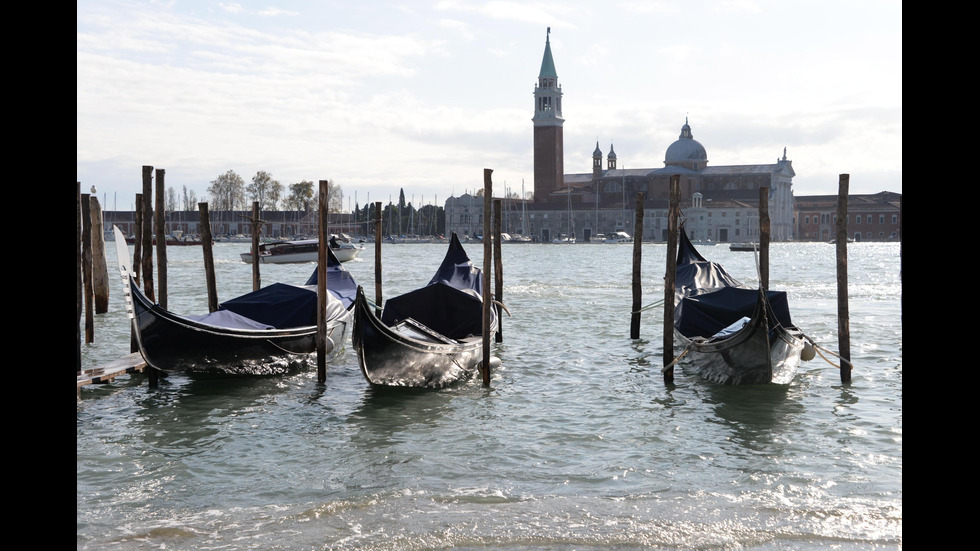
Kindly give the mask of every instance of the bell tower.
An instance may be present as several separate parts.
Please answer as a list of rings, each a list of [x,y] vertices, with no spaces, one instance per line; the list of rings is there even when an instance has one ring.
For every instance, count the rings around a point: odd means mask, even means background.
[[[562,91],[560,87],[550,46],[550,26],[547,30],[545,48],[537,83],[534,90],[535,109],[533,118],[534,162],[534,202],[547,202],[554,191],[564,186],[563,151],[563,122],[561,106]]]

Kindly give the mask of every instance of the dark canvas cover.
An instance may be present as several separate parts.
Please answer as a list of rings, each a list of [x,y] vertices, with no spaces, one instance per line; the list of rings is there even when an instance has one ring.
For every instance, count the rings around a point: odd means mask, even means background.
[[[473,294],[455,288],[443,282],[438,282],[390,299],[385,302],[381,318],[382,322],[389,326],[410,317],[443,335],[455,339],[482,334],[482,300]]]
[[[706,260],[691,243],[682,227],[680,231],[675,283],[675,327],[686,337],[700,336],[709,337],[744,317],[752,318],[760,299],[759,289],[747,286],[730,275],[724,267],[717,263]],[[788,327],[792,326],[786,292],[769,290],[765,293],[770,305],[770,325],[781,324]]]
[[[457,236],[454,232],[451,236],[450,245],[446,255],[436,273],[430,281],[430,285],[440,281],[458,289],[472,289],[482,296],[482,270],[474,266],[462,246]]]
[[[328,275],[327,282],[327,289],[342,302],[344,308],[350,308],[354,301],[356,296],[357,285],[352,275],[339,261],[333,252],[328,246],[327,271]],[[316,268],[306,282],[306,285],[313,286],[318,286],[318,268]]]
[[[222,303],[220,307],[263,324],[269,325],[279,329],[317,325],[317,294],[315,286],[300,286],[281,283],[275,283],[268,286]]]
[[[759,289],[728,287],[712,292],[685,298],[678,304],[675,313],[675,324],[679,332],[688,337],[702,336],[708,338],[744,317],[752,317],[759,303]],[[792,326],[786,293],[782,291],[767,291],[766,295],[770,305],[769,317],[771,326],[777,323],[787,327]]]

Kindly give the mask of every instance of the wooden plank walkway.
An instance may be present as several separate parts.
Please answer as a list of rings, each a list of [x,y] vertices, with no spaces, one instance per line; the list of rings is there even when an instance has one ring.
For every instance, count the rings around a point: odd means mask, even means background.
[[[137,372],[144,372],[146,364],[140,352],[135,352],[128,355],[108,363],[100,367],[82,371],[77,377],[77,390],[84,386],[91,384],[108,383],[117,376]]]

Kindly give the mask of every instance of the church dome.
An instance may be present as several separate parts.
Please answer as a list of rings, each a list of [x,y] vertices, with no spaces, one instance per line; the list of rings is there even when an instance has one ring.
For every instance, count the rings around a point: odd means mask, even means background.
[[[697,141],[693,139],[691,129],[686,120],[685,121],[679,139],[670,145],[666,151],[665,158],[665,164],[689,162],[707,162],[707,156],[705,148]]]

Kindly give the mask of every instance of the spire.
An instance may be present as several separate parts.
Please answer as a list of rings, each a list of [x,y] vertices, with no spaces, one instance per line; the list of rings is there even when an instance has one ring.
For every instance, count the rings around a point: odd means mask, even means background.
[[[540,71],[539,78],[557,78],[557,74],[550,46],[550,27],[547,27],[546,44]]]

